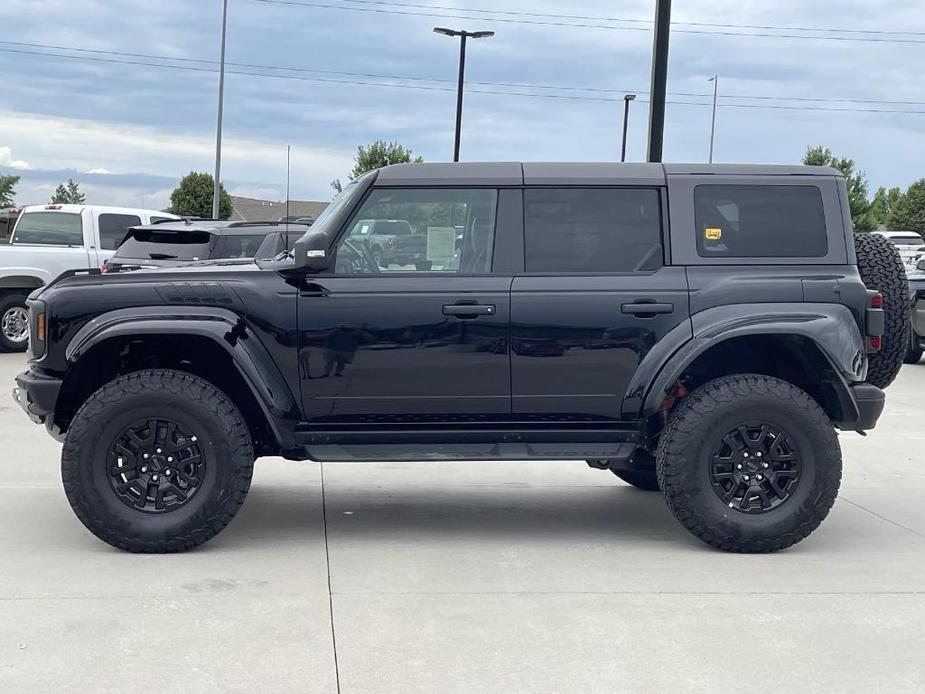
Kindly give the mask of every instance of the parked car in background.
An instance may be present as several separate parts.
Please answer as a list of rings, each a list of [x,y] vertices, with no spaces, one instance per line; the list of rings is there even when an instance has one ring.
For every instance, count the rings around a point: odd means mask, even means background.
[[[22,208],[11,207],[13,208],[0,209],[0,244],[8,243],[11,237],[13,228]]]
[[[367,246],[378,267],[387,268],[393,265],[402,266],[414,265],[417,270],[431,269],[431,263],[426,260],[427,235],[423,234],[415,234],[412,225],[405,219],[362,219],[355,223],[349,235],[356,242],[361,242]]]
[[[919,362],[925,352],[925,258],[918,260],[916,267],[907,272],[912,309],[911,319],[912,321],[911,342],[905,362],[909,364],[915,364]]]
[[[103,273],[157,267],[182,265],[193,262],[216,260],[232,260],[251,261],[256,257],[273,257],[279,253],[290,235],[295,239],[305,233],[307,225],[291,225],[274,222],[233,222],[210,220],[171,220],[129,229],[123,241],[112,258],[106,261],[101,268]],[[272,235],[272,241],[264,250],[260,251],[262,245]]]
[[[290,215],[282,217],[278,220],[281,223],[291,223],[304,224],[309,226],[314,223],[315,219],[316,218],[309,216]]]
[[[180,219],[174,215],[154,210],[86,205],[51,204],[24,207],[18,215],[9,239],[0,245],[0,351],[25,351],[29,339],[25,299],[30,292],[49,283],[65,271],[96,268],[112,255],[130,227],[167,219]]]
[[[903,261],[906,265],[914,266],[922,254],[922,247],[925,243],[921,235],[911,231],[877,231],[872,233],[887,237],[897,248]]]

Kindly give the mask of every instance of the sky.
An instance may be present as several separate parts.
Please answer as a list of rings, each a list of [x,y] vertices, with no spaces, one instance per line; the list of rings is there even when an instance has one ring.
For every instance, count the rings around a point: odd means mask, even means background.
[[[556,2],[542,0],[229,0],[222,181],[232,194],[279,200],[285,198],[287,144],[292,146],[292,199],[330,200],[332,178],[347,178],[357,146],[380,139],[396,140],[431,162],[452,159],[459,41],[432,32],[434,26],[496,31],[495,37],[468,42],[461,159],[473,161],[611,161],[619,158],[624,93],[639,94],[630,109],[627,160],[644,161],[654,0]],[[68,177],[78,180],[90,203],[163,208],[180,177],[190,171],[213,171],[222,0],[4,0],[0,5],[0,174],[18,174],[17,204],[42,203]],[[808,145],[822,144],[855,159],[875,187],[905,186],[925,175],[925,13],[920,0],[845,0],[836,4],[795,0],[674,0],[664,152],[664,161],[699,162],[708,158],[713,75],[719,75],[715,162],[797,163]]]

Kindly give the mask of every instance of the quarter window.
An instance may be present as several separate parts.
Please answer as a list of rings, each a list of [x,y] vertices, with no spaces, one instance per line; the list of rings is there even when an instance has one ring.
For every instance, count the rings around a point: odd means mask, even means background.
[[[807,185],[698,185],[694,191],[695,217],[698,253],[702,257],[824,257],[828,252],[823,200],[819,187]]]
[[[349,230],[338,246],[334,272],[341,274],[361,274],[407,272],[440,272],[464,274],[483,274],[491,271],[498,191],[490,189],[403,189],[381,188],[372,191],[355,216]]]
[[[655,270],[662,266],[662,252],[659,193],[652,189],[584,189],[578,188],[546,189],[538,188],[525,190],[525,268],[527,272],[556,273],[611,273]]]
[[[13,244],[51,245],[56,246],[83,246],[84,242],[81,215],[76,213],[54,212],[41,212],[23,213],[14,231]]]
[[[141,220],[138,216],[119,214],[105,213],[99,215],[98,219],[100,239],[100,245],[103,250],[115,250],[125,238],[129,228],[141,224]]]

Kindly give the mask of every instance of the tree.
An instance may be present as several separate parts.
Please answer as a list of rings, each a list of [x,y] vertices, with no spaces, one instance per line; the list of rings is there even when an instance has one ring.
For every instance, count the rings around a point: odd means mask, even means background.
[[[79,183],[69,178],[66,184],[62,183],[57,188],[51,199],[51,203],[56,204],[85,204],[85,195],[79,191]]]
[[[212,217],[212,210],[214,187],[214,180],[212,175],[208,173],[191,172],[185,176],[181,180],[170,196],[171,204],[167,211],[178,215],[200,217],[208,219]],[[222,185],[220,185],[219,200],[219,219],[229,219],[233,210],[233,205],[231,197]]]
[[[10,207],[14,205],[15,191],[15,187],[20,180],[19,176],[0,176],[0,208]]]
[[[366,147],[359,146],[355,160],[355,164],[349,175],[349,181],[354,180],[365,173],[387,165],[412,162],[423,163],[423,158],[419,156],[412,159],[412,151],[405,148],[396,142],[387,142],[379,140]],[[335,179],[331,184],[336,192],[341,192],[342,186],[340,179]]]
[[[925,177],[910,185],[905,193],[900,199],[892,211],[889,220],[889,226],[894,230],[914,231],[920,234],[925,234]]]
[[[830,149],[820,145],[815,147],[808,147],[802,162],[807,165],[824,166],[830,166],[840,171],[844,175],[848,191],[848,198],[853,226],[856,231],[870,231],[875,229],[876,225],[869,215],[871,204],[868,200],[868,182],[864,172],[855,170],[855,161],[846,157],[835,157]]]
[[[899,187],[893,187],[888,190],[881,186],[876,192],[870,206],[868,216],[871,221],[876,227],[888,225],[891,214],[896,208],[902,197],[902,193]]]

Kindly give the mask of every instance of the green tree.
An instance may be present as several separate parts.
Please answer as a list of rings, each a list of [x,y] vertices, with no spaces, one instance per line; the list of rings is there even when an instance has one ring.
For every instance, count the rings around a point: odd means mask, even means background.
[[[412,151],[405,148],[396,142],[387,142],[379,140],[366,147],[359,145],[354,166],[349,175],[349,181],[354,180],[365,173],[387,165],[412,162],[423,163],[423,158],[419,156],[412,158]],[[339,178],[330,183],[336,192],[341,192],[343,186]]]
[[[66,183],[59,184],[51,199],[51,203],[56,204],[85,204],[85,195],[79,191],[79,183],[69,178]]]
[[[855,161],[846,157],[836,157],[829,148],[820,145],[815,147],[808,147],[802,162],[807,165],[824,166],[830,166],[840,171],[844,175],[848,191],[849,204],[853,226],[856,231],[870,231],[875,229],[876,225],[869,215],[871,204],[868,200],[868,182],[864,172],[855,170]]]
[[[211,218],[214,188],[214,180],[212,175],[207,173],[191,172],[185,176],[181,180],[170,196],[171,204],[167,211],[178,215]],[[233,205],[231,197],[222,185],[220,185],[219,200],[219,219],[227,220],[232,215]]]
[[[902,197],[902,193],[900,187],[893,187],[888,190],[884,187],[880,187],[875,193],[870,205],[868,216],[873,224],[878,227],[882,225],[888,225],[891,214],[896,208]]]
[[[920,234],[925,234],[925,177],[910,185],[891,213],[889,220],[889,227],[894,230],[914,231]]]
[[[20,176],[7,175],[9,176],[0,176],[0,208],[10,207],[14,205],[15,191],[15,187],[20,180]]]

